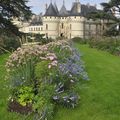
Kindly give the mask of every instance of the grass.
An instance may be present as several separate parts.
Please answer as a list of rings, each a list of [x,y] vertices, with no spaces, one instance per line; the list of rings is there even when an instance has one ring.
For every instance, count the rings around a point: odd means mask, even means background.
[[[91,80],[87,83],[83,84],[83,89],[80,90],[81,101],[79,107],[74,110],[61,109],[57,114],[55,117],[55,120],[120,120],[120,58],[112,55],[106,52],[95,50],[97,49],[92,49],[85,45],[82,45],[76,44],[76,47],[84,54],[83,59],[85,62],[86,68],[88,73]]]
[[[56,115],[55,116],[54,120],[120,120],[120,58],[112,55],[106,52],[95,50],[97,49],[92,49],[85,45],[82,45],[76,44],[76,46],[83,54],[83,59],[85,62],[86,68],[88,73],[91,80],[89,82],[85,82],[81,84],[81,88],[80,92],[81,100],[79,105],[77,108],[73,109],[60,108]],[[5,71],[4,66],[7,55],[4,55],[0,57],[0,120],[24,120],[25,118],[17,114],[7,112],[6,107],[7,109],[7,101],[6,101],[9,94],[9,90],[4,87],[4,86],[6,82],[4,81]]]
[[[5,55],[1,55],[0,58],[0,120],[25,120],[26,116],[23,116],[19,114],[13,113],[8,112],[7,107],[8,99],[10,92],[7,86],[7,83],[10,83],[7,81],[5,81],[5,77],[6,73],[5,68],[5,63],[8,57],[8,56],[6,53]],[[26,120],[28,120],[27,118]]]

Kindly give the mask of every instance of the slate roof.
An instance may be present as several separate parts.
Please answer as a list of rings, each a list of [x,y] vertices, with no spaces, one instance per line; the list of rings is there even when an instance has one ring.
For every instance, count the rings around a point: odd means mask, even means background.
[[[65,5],[63,3],[63,5],[60,11],[59,12],[59,16],[68,16],[69,14],[67,10],[66,9]]]
[[[49,6],[50,7],[48,7],[44,16],[58,16],[57,9],[56,7],[58,6],[55,7],[51,2]]]
[[[67,10],[64,4],[63,5],[61,9],[60,8],[60,12],[58,9],[56,4],[53,5],[51,2],[47,10],[46,11],[44,16],[60,16],[64,17],[69,16],[82,16],[86,17],[89,13],[94,12],[98,11],[96,10],[98,9],[94,6],[87,5],[81,4],[81,13],[78,13],[77,10],[77,4],[80,4],[78,2],[74,2],[72,7],[70,11]]]
[[[59,11],[57,6],[55,2],[54,4],[54,7],[57,13],[58,15],[59,13]]]

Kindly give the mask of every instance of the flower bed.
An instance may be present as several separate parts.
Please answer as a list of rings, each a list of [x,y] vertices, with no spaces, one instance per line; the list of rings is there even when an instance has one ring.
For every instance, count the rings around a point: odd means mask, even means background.
[[[52,42],[45,45],[31,45],[23,46],[22,48],[18,48],[9,58],[6,64],[7,69],[8,73],[8,78],[10,81],[11,93],[12,93],[9,99],[9,111],[12,111],[21,113],[25,113],[25,114],[30,112],[35,113],[34,116],[44,120],[47,119],[51,119],[53,118],[53,114],[55,114],[55,107],[56,105],[60,105],[64,106],[68,108],[74,108],[79,103],[79,99],[80,97],[77,92],[77,87],[81,79],[82,80],[87,80],[89,79],[85,70],[84,64],[81,60],[81,56],[76,49],[72,48],[70,42],[66,41],[58,41],[56,42]],[[15,107],[15,106],[19,106],[20,107]]]

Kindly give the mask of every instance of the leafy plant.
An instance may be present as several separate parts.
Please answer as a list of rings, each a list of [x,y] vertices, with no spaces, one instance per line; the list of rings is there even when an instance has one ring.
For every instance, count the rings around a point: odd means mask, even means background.
[[[33,87],[29,86],[24,86],[14,89],[13,97],[17,102],[23,106],[25,106],[29,104],[32,104],[34,96],[34,94]]]

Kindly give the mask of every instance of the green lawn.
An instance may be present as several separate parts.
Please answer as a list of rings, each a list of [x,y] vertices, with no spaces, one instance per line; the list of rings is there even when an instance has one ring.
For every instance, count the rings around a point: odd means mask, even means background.
[[[85,82],[81,83],[81,88],[80,92],[81,100],[79,106],[73,110],[71,110],[60,108],[55,116],[55,120],[120,120],[120,57],[117,57],[110,54],[106,52],[99,51],[95,49],[88,48],[88,47],[89,46],[76,44],[76,46],[83,54],[83,59],[85,62],[86,68],[88,73],[91,80],[89,82]],[[5,61],[7,57],[8,56],[4,55],[0,57],[0,120],[24,120],[24,117],[21,117],[21,116],[14,113],[8,113],[6,109],[7,105],[6,106],[6,101],[9,94],[9,90],[4,88],[5,81],[4,80],[5,73],[4,66]]]
[[[88,73],[91,80],[89,82],[82,85],[82,88],[80,92],[81,97],[81,101],[79,107],[74,110],[71,110],[61,109],[56,116],[55,120],[120,120],[120,58],[112,55],[106,52],[98,51],[99,50],[89,48],[85,45],[80,45],[76,44],[76,46],[83,54],[83,59],[85,62],[86,68]]]
[[[7,111],[7,101],[9,94],[9,90],[7,86],[8,81],[6,81],[4,80],[6,71],[5,70],[5,63],[8,57],[8,55],[4,55],[0,56],[0,120],[24,120],[25,117],[15,113],[11,113]]]

